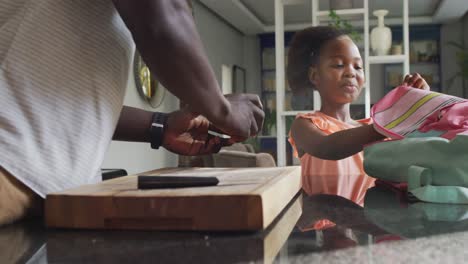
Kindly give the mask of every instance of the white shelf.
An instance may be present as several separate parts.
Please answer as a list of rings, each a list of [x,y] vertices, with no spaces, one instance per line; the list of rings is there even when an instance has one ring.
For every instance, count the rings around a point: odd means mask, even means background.
[[[406,56],[404,55],[386,55],[384,56],[370,56],[368,57],[370,65],[371,64],[375,64],[394,63],[404,63],[406,59]]]
[[[282,116],[295,116],[300,113],[312,113],[315,111],[304,110],[302,111],[284,111],[279,114]]]
[[[294,5],[305,4],[306,0],[283,0],[283,5]]]
[[[335,10],[335,13],[340,16],[343,16],[365,14],[365,9],[363,8],[356,8],[354,9],[349,9]],[[328,10],[326,11],[319,11],[318,13],[318,17],[327,17],[329,16],[329,12]]]
[[[277,146],[278,159],[277,162],[278,166],[286,166],[286,142],[280,139],[287,135],[285,117],[291,116],[295,116],[299,113],[309,113],[312,111],[282,111],[284,107],[285,88],[283,82],[285,78],[283,69],[284,61],[284,33],[285,29],[284,20],[284,4],[306,3],[305,0],[274,0],[275,6],[275,41],[276,45],[275,54],[276,59],[275,65],[282,70],[276,72],[277,86],[276,100],[277,108],[277,131],[278,135]],[[363,22],[363,57],[365,64],[364,68],[366,77],[366,82],[365,86],[369,87],[371,78],[370,73],[370,64],[399,63],[403,63],[403,74],[409,72],[409,9],[408,4],[409,0],[401,0],[403,12],[403,28],[402,51],[404,55],[376,56],[370,56],[369,0],[362,0],[363,4],[363,8],[346,9],[335,10],[336,14],[347,21],[358,19]],[[330,20],[329,14],[330,10],[319,10],[319,0],[307,0],[311,2],[312,26],[317,26]],[[365,89],[364,94],[365,116],[370,116],[371,94],[371,89]],[[314,109],[320,109],[320,99],[316,92],[314,92]],[[299,30],[311,24],[304,23],[293,29]]]

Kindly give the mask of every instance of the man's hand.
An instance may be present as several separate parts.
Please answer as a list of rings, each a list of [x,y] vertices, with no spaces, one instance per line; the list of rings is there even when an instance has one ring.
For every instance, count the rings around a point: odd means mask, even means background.
[[[208,130],[211,126],[209,121],[205,117],[193,113],[186,109],[183,109],[170,113],[168,117],[163,139],[163,147],[172,152],[182,155],[190,156],[210,154],[218,152],[221,147],[231,145],[232,142],[208,134]]]
[[[426,81],[422,77],[419,73],[415,73],[411,74],[407,74],[404,79],[403,84],[406,85],[416,88],[426,90],[430,90],[430,88]]]
[[[265,116],[262,104],[258,96],[254,94],[231,94],[224,96],[230,104],[230,112],[225,116],[221,117],[217,120],[212,120],[212,121],[220,131],[231,136],[233,142],[239,142],[243,141],[249,137],[257,135],[262,130],[263,122]]]

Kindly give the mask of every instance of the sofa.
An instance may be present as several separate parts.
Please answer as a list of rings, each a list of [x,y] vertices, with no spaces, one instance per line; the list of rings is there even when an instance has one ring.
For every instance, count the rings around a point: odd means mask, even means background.
[[[209,155],[205,155],[200,157],[193,157],[179,156],[179,167],[275,167],[276,163],[272,155],[268,153],[256,153],[252,145],[240,143],[236,143],[231,146],[224,147],[217,153]]]

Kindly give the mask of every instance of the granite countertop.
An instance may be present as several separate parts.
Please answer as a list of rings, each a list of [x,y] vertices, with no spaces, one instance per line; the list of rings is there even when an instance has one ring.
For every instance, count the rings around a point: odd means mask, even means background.
[[[367,191],[364,208],[346,199],[334,195],[297,196],[268,229],[262,232],[230,232],[226,233],[194,232],[116,231],[46,229],[39,219],[33,219],[0,228],[0,263],[178,263],[238,263],[242,262],[265,263],[277,262],[284,263],[309,263],[319,261],[334,263],[457,263],[467,259],[468,231],[468,205],[448,205],[421,203],[409,203],[398,193],[377,186]]]

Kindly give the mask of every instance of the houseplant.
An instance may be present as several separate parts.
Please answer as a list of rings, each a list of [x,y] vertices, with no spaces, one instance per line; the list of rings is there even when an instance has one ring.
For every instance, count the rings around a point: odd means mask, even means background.
[[[362,39],[360,34],[353,27],[348,21],[343,19],[337,14],[335,10],[331,9],[329,11],[329,16],[330,20],[328,25],[331,26],[335,27],[346,32],[355,42],[359,42]]]
[[[267,109],[269,108],[265,109],[264,129],[264,135],[276,135],[276,110],[274,109]]]

